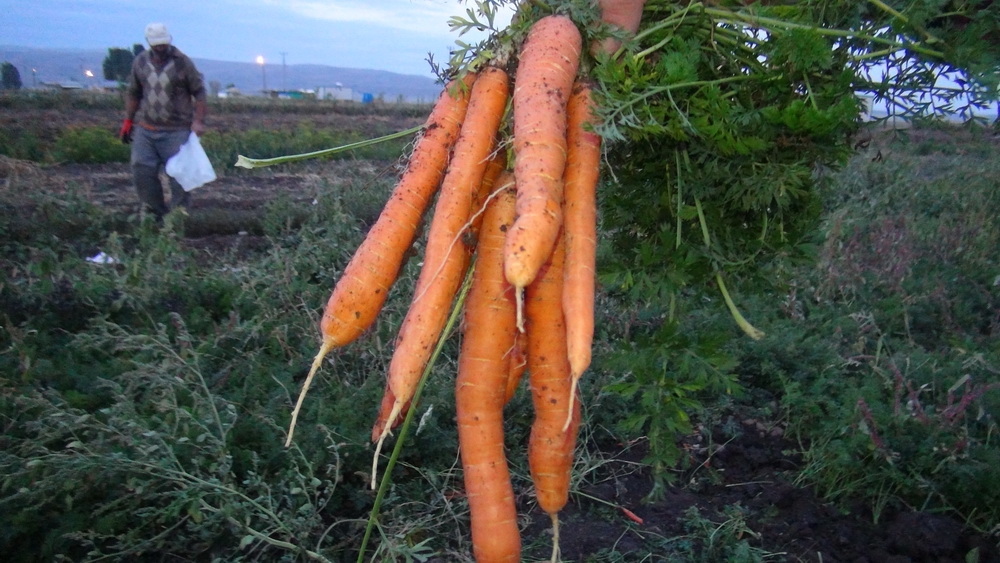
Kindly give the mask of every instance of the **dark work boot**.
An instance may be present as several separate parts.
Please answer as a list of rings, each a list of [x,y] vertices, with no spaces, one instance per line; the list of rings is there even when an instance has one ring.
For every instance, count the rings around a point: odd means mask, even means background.
[[[133,167],[133,180],[139,200],[146,205],[149,210],[160,220],[166,214],[168,210],[164,200],[163,188],[156,168],[135,164]]]
[[[178,181],[167,175],[171,191],[170,209],[175,210],[180,209],[187,213],[190,206],[190,192],[185,191]]]

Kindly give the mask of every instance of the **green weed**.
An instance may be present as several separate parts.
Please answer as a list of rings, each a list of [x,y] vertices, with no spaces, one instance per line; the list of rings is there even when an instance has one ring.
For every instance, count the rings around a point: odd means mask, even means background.
[[[202,142],[215,168],[221,171],[235,172],[233,167],[239,155],[264,158],[312,152],[396,132],[381,120],[374,120],[363,130],[319,129],[306,122],[291,129],[275,129],[259,128],[222,132],[210,129],[202,138]],[[57,123],[25,124],[9,131],[0,131],[0,155],[30,161],[86,164],[91,163],[128,162],[130,149],[118,140],[111,127],[77,127],[61,126]],[[345,115],[373,115],[412,118],[425,117],[430,111],[430,104],[364,104],[340,101],[290,100],[272,100],[256,98],[211,99],[209,111],[211,115],[231,113],[289,113],[300,115],[323,113],[339,113]],[[57,109],[68,111],[92,109],[123,110],[123,99],[120,93],[65,93],[61,94],[32,92],[19,94],[4,94],[0,99],[0,106],[15,109]],[[404,152],[406,141],[387,142],[341,154],[335,158],[395,161]]]
[[[653,468],[655,483],[649,500],[658,500],[673,477],[671,472],[684,458],[677,440],[693,431],[692,418],[702,414],[707,405],[715,403],[716,397],[738,395],[743,389],[733,371],[736,364],[723,345],[733,336],[730,317],[719,319],[688,317],[683,321],[669,320],[667,311],[656,307],[639,307],[628,309],[625,304],[608,302],[608,315],[614,310],[614,317],[601,324],[608,332],[601,337],[618,344],[599,356],[594,369],[617,374],[602,381],[602,394],[615,396],[604,408],[610,410],[607,423],[628,436],[643,436],[649,438],[650,452],[646,460]]]
[[[89,334],[76,338],[72,346],[121,359],[126,370],[96,384],[106,398],[97,410],[74,409],[53,392],[4,392],[5,411],[23,430],[7,438],[1,459],[6,493],[0,501],[11,512],[31,511],[44,515],[26,531],[23,523],[11,529],[8,545],[23,547],[9,552],[19,558],[66,556],[82,561],[138,558],[153,551],[191,558],[207,550],[227,550],[235,557],[245,550],[259,555],[303,552],[324,558],[311,550],[329,546],[300,546],[301,538],[320,537],[327,524],[319,514],[335,494],[340,479],[337,443],[328,431],[323,456],[309,455],[296,448],[269,463],[259,452],[249,452],[249,462],[240,467],[235,461],[244,447],[231,444],[230,434],[241,416],[250,416],[265,428],[275,423],[263,413],[248,413],[213,392],[205,368],[212,365],[177,314],[151,334],[137,334],[112,323],[98,323]],[[27,546],[40,539],[47,548],[40,551]]]
[[[42,145],[42,142],[36,134],[30,131],[17,135],[12,134],[5,130],[0,130],[0,154],[15,159],[39,162],[45,160],[45,152]]]
[[[53,151],[53,158],[58,162],[65,162],[81,164],[97,164],[115,162],[128,162],[130,153],[129,147],[125,145],[107,128],[93,127],[67,129],[57,138]]]
[[[147,218],[110,216],[71,191],[59,199],[31,190],[32,175],[11,176],[3,195],[0,254],[6,278],[0,283],[0,414],[6,426],[0,444],[0,542],[21,561],[112,558],[213,557],[230,561],[356,558],[374,497],[369,484],[372,452],[369,437],[394,338],[411,296],[420,260],[407,262],[378,322],[362,338],[327,358],[304,405],[293,449],[281,448],[291,406],[319,341],[319,316],[330,291],[386,199],[393,174],[373,166],[342,177],[315,180],[315,204],[279,197],[256,216],[168,217],[162,228]],[[660,492],[685,461],[676,440],[712,418],[744,388],[749,397],[778,396],[780,416],[805,452],[799,480],[835,500],[866,500],[874,518],[903,505],[957,513],[978,528],[991,529],[1000,521],[995,413],[1000,411],[1000,319],[997,163],[978,140],[957,141],[951,154],[903,146],[881,164],[861,156],[828,182],[823,194],[824,228],[814,263],[774,265],[768,290],[727,278],[745,314],[769,336],[757,342],[740,336],[716,294],[687,292],[683,314],[660,286],[600,292],[593,367],[581,383],[585,413],[572,498],[581,499],[583,487],[618,471],[600,448],[608,443],[648,442]],[[457,338],[447,340],[415,414],[419,430],[407,435],[367,553],[381,560],[468,559],[467,513],[455,449],[453,390]],[[623,554],[610,547],[591,561],[657,560],[659,554],[676,554],[676,561],[765,560],[779,556],[762,552],[746,511],[732,506],[717,514],[690,512],[685,533],[668,538],[640,529],[646,552]],[[266,243],[253,255],[194,256],[181,234],[215,229],[210,222],[263,236]],[[516,491],[530,499],[530,482],[523,450],[531,420],[530,396],[522,392],[508,407],[508,442]],[[267,151],[300,150],[294,135],[278,135]],[[308,143],[339,142],[321,131],[301,131]],[[86,261],[98,248],[116,260],[106,265]],[[748,408],[772,409],[745,399]]]
[[[802,440],[806,463],[798,478],[834,500],[866,499],[875,521],[888,509],[903,506],[953,513],[982,529],[992,529],[1000,519],[995,509],[1000,493],[995,437],[999,429],[994,414],[1000,406],[1000,294],[997,290],[1000,203],[996,186],[998,160],[977,148],[990,143],[975,131],[932,131],[911,131],[915,144],[892,142],[879,148],[892,156],[879,162],[859,155],[827,185],[825,235],[816,267],[799,271],[795,284],[789,287],[780,313],[765,325],[770,342],[739,343],[736,353],[744,375],[780,394],[791,432]],[[954,149],[946,153],[928,150],[944,133]]]
[[[336,360],[336,375],[303,413],[300,439],[290,451],[280,447],[297,382],[315,349],[319,307],[359,241],[360,233],[331,197],[320,200],[330,202],[308,210],[294,226],[279,220],[293,209],[277,205],[267,212],[272,249],[258,256],[251,267],[225,255],[206,266],[181,245],[181,216],[170,215],[161,228],[149,220],[100,241],[100,247],[115,260],[109,264],[90,264],[66,248],[65,240],[35,235],[47,245],[33,249],[9,241],[5,257],[28,253],[0,293],[5,302],[0,367],[5,375],[0,409],[9,429],[2,438],[3,542],[24,561],[67,558],[83,561],[105,557],[137,559],[159,552],[193,559],[210,549],[226,560],[291,559],[301,552],[329,560],[357,545],[357,522],[372,501],[358,475],[369,469],[370,413],[357,404],[376,404],[381,385],[368,385],[384,367],[368,340],[343,350]]]

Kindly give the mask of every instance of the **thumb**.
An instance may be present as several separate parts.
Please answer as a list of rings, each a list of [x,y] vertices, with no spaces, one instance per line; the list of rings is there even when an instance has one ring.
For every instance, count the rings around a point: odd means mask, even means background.
[[[638,30],[641,20],[645,0],[600,0],[599,4],[602,12],[602,20],[607,23],[623,30],[629,34],[633,34]],[[592,50],[595,54],[600,51],[611,54],[620,47],[621,43],[617,38],[607,38],[593,46]]]

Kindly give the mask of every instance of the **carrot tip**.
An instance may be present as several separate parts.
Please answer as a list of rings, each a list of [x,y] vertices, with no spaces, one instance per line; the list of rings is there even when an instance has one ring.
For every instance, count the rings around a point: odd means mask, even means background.
[[[524,287],[515,287],[516,309],[516,323],[518,331],[521,333],[525,333],[524,312]]]
[[[553,543],[551,559],[551,563],[559,563],[561,556],[561,551],[559,546],[560,534],[558,513],[551,513],[550,517],[552,521],[553,529]]]
[[[377,488],[377,477],[378,459],[385,440],[389,435],[392,429],[404,406],[404,402],[397,400],[394,401],[392,409],[387,418],[385,426],[376,444],[376,449],[373,458],[371,487],[373,490]]]
[[[376,444],[376,448],[373,456],[371,484],[370,485],[372,490],[377,490],[377,480],[378,460],[385,439],[387,435],[387,432],[383,431]]]
[[[578,384],[580,376],[574,374],[571,378],[571,384],[568,405],[567,416],[562,429],[563,433],[567,431],[572,423]]]
[[[309,372],[301,390],[292,413],[288,434],[283,447],[289,447],[292,441],[300,410],[312,381],[322,362],[325,357],[334,346],[333,341],[325,338],[312,364]]]

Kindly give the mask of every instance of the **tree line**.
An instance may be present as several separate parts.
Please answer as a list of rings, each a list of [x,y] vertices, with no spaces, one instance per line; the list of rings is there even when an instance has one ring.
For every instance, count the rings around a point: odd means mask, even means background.
[[[113,47],[108,49],[108,53],[102,63],[103,79],[120,83],[127,82],[134,58],[146,48],[140,44],[134,44],[131,50],[123,48]],[[20,90],[23,86],[19,70],[10,61],[5,61],[0,66],[0,90]]]

